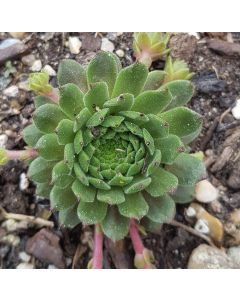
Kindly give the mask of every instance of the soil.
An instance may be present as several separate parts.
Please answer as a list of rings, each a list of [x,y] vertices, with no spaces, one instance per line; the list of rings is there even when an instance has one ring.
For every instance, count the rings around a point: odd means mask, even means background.
[[[239,148],[240,140],[239,136],[240,125],[233,117],[230,109],[239,97],[240,93],[240,61],[238,57],[220,55],[208,48],[207,40],[211,35],[200,34],[200,39],[184,34],[178,34],[171,39],[172,53],[173,57],[184,59],[195,74],[193,78],[196,88],[195,94],[188,106],[203,116],[203,130],[198,139],[192,143],[192,151],[204,151],[207,170],[207,177],[220,192],[217,208],[210,204],[204,205],[208,212],[217,217],[224,223],[228,222],[228,214],[236,208],[240,208],[240,198],[239,194],[240,186],[239,172],[240,166]],[[40,59],[43,66],[50,65],[56,70],[60,60],[64,58],[74,58],[85,66],[100,48],[102,37],[106,37],[115,45],[115,50],[122,49],[125,54],[121,61],[124,66],[131,64],[134,60],[132,50],[132,33],[117,34],[113,33],[103,34],[85,33],[27,33],[23,41],[27,45],[28,53],[34,54],[36,59]],[[14,161],[0,168],[0,206],[9,212],[43,217],[50,208],[48,200],[37,198],[34,193],[36,187],[30,181],[27,188],[23,190],[19,189],[20,175],[27,172],[27,166],[21,162]],[[157,234],[149,234],[144,239],[144,244],[154,252],[156,268],[186,268],[190,254],[199,244],[204,243],[202,239],[180,228],[165,224]],[[0,135],[5,133],[8,137],[6,149],[22,149],[24,145],[21,134],[23,128],[30,123],[33,109],[33,93],[20,89],[16,98],[9,98],[3,95],[0,83]],[[51,231],[60,238],[60,247],[63,251],[65,268],[85,268],[92,255],[92,228],[79,226],[71,230],[59,227],[56,213],[52,213],[49,219],[55,223]],[[19,228],[12,233],[20,238],[20,243],[16,246],[0,242],[0,268],[15,268],[21,263],[19,253],[26,250],[26,242],[41,229],[33,226],[31,227]],[[30,72],[30,68],[22,63],[21,58],[12,60],[12,65],[16,68],[16,72],[9,76],[10,81],[5,88],[25,80]],[[79,55],[71,54],[65,43],[70,35],[79,37],[82,42],[82,47]],[[104,268],[114,268],[119,262],[110,254],[113,250],[111,243],[105,242]],[[177,206],[176,220],[191,226],[185,217],[185,210],[188,205]],[[129,238],[126,238],[125,245],[127,252],[125,259],[131,268],[134,254]],[[31,261],[35,268],[51,268],[51,264],[43,259],[41,261],[32,257]],[[230,247],[228,234],[226,232],[222,246]],[[153,64],[152,68],[161,69],[164,62],[158,61]],[[8,33],[0,33],[0,41],[10,37]],[[0,66],[0,81],[6,67]],[[0,239],[5,230],[0,223]],[[56,85],[56,77],[51,77],[52,84]],[[239,35],[232,35],[239,43]]]

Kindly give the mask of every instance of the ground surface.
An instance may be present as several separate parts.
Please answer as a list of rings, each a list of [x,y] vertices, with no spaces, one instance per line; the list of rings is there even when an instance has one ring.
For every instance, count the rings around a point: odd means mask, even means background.
[[[220,198],[213,203],[205,205],[206,210],[214,216],[218,217],[224,226],[224,238],[221,245],[226,248],[240,244],[239,235],[235,226],[236,235],[228,228],[236,225],[229,222],[229,214],[235,209],[240,207],[240,181],[239,177],[240,163],[239,153],[240,135],[240,125],[233,117],[230,110],[240,95],[240,57],[219,54],[209,49],[207,41],[209,37],[203,34],[198,40],[193,36],[183,34],[174,36],[171,40],[172,56],[184,59],[195,74],[193,80],[196,86],[196,92],[189,106],[204,116],[204,127],[201,135],[192,145],[194,151],[202,150],[205,155],[205,159],[208,172],[207,177],[220,192]],[[36,198],[34,194],[35,186],[23,179],[28,167],[20,162],[12,162],[0,169],[0,205],[8,212],[39,216],[54,221],[55,227],[48,231],[44,229],[41,237],[37,236],[44,245],[46,252],[40,260],[38,255],[25,256],[26,252],[31,252],[31,238],[41,229],[34,226],[30,227],[25,224],[10,224],[0,218],[0,261],[0,268],[15,268],[25,261],[29,267],[42,268],[67,267],[85,268],[92,254],[92,229],[79,226],[72,230],[59,228],[57,221],[57,215],[53,214],[49,217],[49,202],[43,199]],[[34,54],[33,60],[41,60],[42,66],[49,65],[56,71],[59,61],[63,58],[73,58],[83,64],[87,63],[101,47],[102,38],[106,38],[113,43],[114,51],[122,49],[125,55],[120,58],[124,66],[134,62],[131,49],[132,41],[132,34],[111,33],[105,34],[75,33],[69,34],[55,33],[25,34],[22,41],[27,47],[27,52],[23,55]],[[19,57],[12,60],[13,73],[9,75],[4,72],[12,69],[0,65],[0,142],[8,149],[20,149],[25,146],[21,136],[21,131],[30,121],[33,108],[32,93],[26,90],[26,79],[31,70]],[[164,225],[158,234],[150,234],[144,240],[145,245],[154,252],[157,268],[186,268],[190,256],[194,248],[203,243],[202,239],[180,228],[169,225]],[[71,54],[67,43],[69,36],[78,36],[83,43],[79,55]],[[105,242],[105,269],[118,265],[119,261],[111,257],[112,247],[110,241]],[[188,205],[177,207],[176,220],[191,226],[191,222],[185,216],[185,211]],[[123,264],[128,263],[132,268],[133,251],[127,238],[125,246],[129,254],[124,260]],[[3,91],[12,86],[19,87],[13,96]],[[156,62],[153,67],[160,70],[163,66],[163,62]],[[0,41],[9,38],[9,34],[0,33]],[[49,253],[56,251],[56,257],[52,259]],[[51,76],[52,83],[56,83],[56,76]],[[238,43],[238,35],[234,35],[234,42]],[[229,111],[222,115],[228,108]],[[224,35],[219,37],[225,39]]]

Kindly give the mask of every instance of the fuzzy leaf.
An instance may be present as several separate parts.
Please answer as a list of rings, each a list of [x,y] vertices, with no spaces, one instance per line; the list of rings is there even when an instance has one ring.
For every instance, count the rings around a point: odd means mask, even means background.
[[[162,156],[161,151],[158,149],[156,149],[154,154],[150,159],[150,160],[147,164],[146,176],[150,176],[152,174],[157,170],[158,170],[159,167],[161,162]]]
[[[80,201],[87,202],[92,202],[95,200],[96,190],[95,188],[88,186],[87,186],[83,184],[77,179],[76,179],[73,184],[72,186],[72,190],[76,196],[76,197],[80,199]]]
[[[149,121],[149,119],[147,115],[143,113],[134,111],[123,111],[119,112],[119,115],[124,116],[126,120],[130,120],[131,121],[133,120],[136,125],[142,125],[144,123]]]
[[[84,107],[83,97],[83,93],[82,93],[77,85],[70,83],[61,87],[61,94],[59,102],[60,107],[65,114],[71,119],[74,119],[78,114]]]
[[[55,133],[51,133],[43,136],[39,139],[36,145],[36,149],[38,150],[40,156],[41,156],[47,160],[58,160],[63,158],[64,152],[64,146],[58,144],[58,139],[56,134]]]
[[[158,234],[160,232],[162,225],[161,223],[154,222],[147,217],[143,217],[145,218],[141,219],[141,224],[144,228],[147,231],[152,232]]]
[[[144,128],[143,129],[143,136],[145,144],[151,155],[153,155],[153,154],[155,150],[154,140],[153,139],[150,133]]]
[[[74,139],[73,124],[72,120],[64,119],[62,120],[61,120],[56,129],[56,131],[58,138],[58,143],[62,145],[65,145],[69,143],[72,143]]]
[[[59,213],[59,220],[60,224],[61,224],[69,228],[73,228],[80,223],[80,221],[77,214],[77,205],[73,205],[73,206],[65,210],[61,210]]]
[[[131,108],[133,104],[134,98],[132,94],[130,94],[124,93],[126,94],[122,94],[115,98],[109,100],[104,103],[103,107],[105,108],[109,108],[110,113],[117,113],[121,111],[129,111]]]
[[[164,110],[169,104],[172,100],[172,96],[170,92],[166,89],[159,91],[146,91],[142,93],[135,98],[134,103],[131,109],[131,110],[141,112],[147,114],[157,114]]]
[[[91,116],[91,114],[89,110],[86,107],[76,116],[74,124],[74,132],[76,132],[83,127]]]
[[[143,159],[139,161],[138,161],[130,166],[127,172],[127,176],[132,176],[140,173],[144,165],[144,159]]]
[[[189,143],[197,137],[201,130],[202,123],[202,119],[200,115],[197,113],[187,108],[183,107],[177,107],[159,115],[159,116],[169,124],[169,133],[171,133],[180,137],[184,143]]]
[[[108,211],[106,216],[102,222],[103,223],[101,223],[104,234],[111,239],[111,240],[116,241],[123,239],[127,234],[128,233],[129,219],[119,214],[118,209],[114,206],[108,208]]]
[[[176,189],[178,184],[178,180],[177,177],[172,174],[161,168],[160,168],[154,172],[151,176],[152,182],[151,180],[151,184],[146,188],[146,190],[152,197],[156,197],[164,195],[165,193],[172,192]]]
[[[70,173],[71,173],[68,167],[64,162],[65,161],[59,161],[54,167],[52,171],[52,182],[57,186],[61,188],[65,188],[70,184],[73,182],[74,178]]]
[[[89,127],[95,127],[101,124],[104,120],[109,110],[108,108],[103,108],[105,109],[100,110],[92,115],[90,119],[87,121],[86,126]]]
[[[151,183],[151,178],[149,177],[146,178],[140,175],[135,177],[134,177],[131,183],[125,187],[124,186],[124,190],[125,194],[131,194],[136,193],[147,188]]]
[[[42,157],[38,157],[32,161],[29,167],[28,172],[28,177],[32,180],[38,183],[46,183],[51,181],[51,175],[53,167],[56,163],[55,161],[48,161],[42,158]]]
[[[74,140],[74,149],[77,155],[78,154],[79,154],[82,149],[84,145],[83,135],[82,130],[79,130],[76,134]]]
[[[102,180],[97,178],[89,177],[88,179],[90,184],[92,184],[95,188],[105,190],[109,190],[112,188],[109,185]]]
[[[126,201],[118,205],[119,210],[120,214],[124,216],[129,218],[133,218],[140,219],[147,214],[148,210],[148,206],[142,194],[140,192],[138,193],[133,194],[129,195],[126,195]]]
[[[169,130],[169,126],[167,122],[163,120],[158,116],[151,114],[148,115],[149,121],[142,126],[146,129],[147,129],[153,138],[162,138],[168,135]]]
[[[96,200],[93,202],[86,202],[80,201],[80,203],[77,209],[79,219],[85,224],[89,225],[99,223],[104,219],[107,213],[107,204]]]
[[[30,146],[33,147],[35,146],[37,142],[43,134],[35,125],[36,124],[32,124],[28,126],[23,130],[23,138],[26,143]]]
[[[69,83],[72,83],[78,86],[83,93],[87,92],[88,88],[86,74],[86,72],[82,66],[74,60],[69,59],[65,59],[61,61],[61,62],[58,69],[57,77],[59,85],[62,86]]]
[[[55,185],[51,191],[50,196],[51,207],[56,209],[57,210],[64,210],[71,207],[72,206],[77,202],[77,199],[70,188],[67,188],[63,189],[59,187],[56,186]]]
[[[120,126],[120,125],[124,119],[124,117],[118,116],[108,116],[108,118],[107,116],[102,124],[102,126],[107,127],[112,127],[114,128]]]
[[[91,84],[91,89],[85,94],[84,99],[85,106],[88,108],[91,113],[95,113],[97,108],[102,108],[105,102],[109,100],[109,96],[108,87],[106,83],[104,82],[99,82],[97,83]]]
[[[72,143],[68,143],[70,144],[65,145],[64,150],[64,161],[69,168],[71,169],[73,168],[74,160],[75,160],[74,147]]]
[[[176,203],[184,204],[187,203],[191,202],[193,200],[195,192],[195,185],[193,186],[186,186],[178,185],[178,187],[175,193],[172,195],[171,196],[175,202]]]
[[[124,176],[120,173],[116,174],[109,182],[109,185],[114,186],[124,186],[132,181],[133,177],[129,176],[131,177]]]
[[[97,197],[98,200],[102,202],[109,203],[107,204],[114,205],[119,204],[125,201],[125,197],[122,189],[117,187],[112,187],[111,190],[98,190]]]
[[[34,112],[33,117],[33,119],[34,123],[39,130],[45,133],[52,133],[56,128],[59,122],[66,117],[58,106],[54,104],[45,104],[41,106]]]
[[[87,69],[87,75],[88,81],[89,83],[104,82],[108,85],[109,94],[111,95],[117,76],[118,72],[119,64],[117,63],[118,57],[115,57],[116,55],[110,52],[105,52],[101,51],[92,59]]]
[[[34,104],[36,109],[41,106],[45,104],[53,104],[51,99],[45,96],[38,95],[40,96],[36,96],[34,99]]]
[[[74,171],[76,176],[84,185],[89,186],[89,181],[86,175],[80,167],[78,163],[74,163]]]
[[[89,157],[83,149],[79,154],[78,156],[78,160],[81,167],[84,172],[87,173],[88,171],[89,166],[90,162],[90,158]]]
[[[145,83],[143,91],[153,90],[157,90],[162,84],[163,83],[166,72],[158,70],[154,70],[154,71],[149,72],[147,78],[146,83]]]
[[[51,184],[50,186],[48,182],[44,183],[38,183],[36,187],[36,195],[40,196],[38,197],[42,197],[48,199],[49,199],[51,190],[53,186]]]
[[[128,93],[132,94],[136,97],[141,91],[142,90],[146,80],[148,72],[147,67],[143,64],[137,62],[137,63],[134,64],[121,70],[118,75],[116,81],[113,92],[112,97],[116,97],[124,93]]]

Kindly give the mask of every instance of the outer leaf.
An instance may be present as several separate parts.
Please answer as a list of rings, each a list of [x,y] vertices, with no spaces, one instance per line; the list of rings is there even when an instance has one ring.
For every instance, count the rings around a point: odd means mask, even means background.
[[[79,219],[85,224],[91,225],[92,224],[100,223],[105,217],[107,213],[107,204],[96,200],[96,201],[89,203],[91,202],[86,202],[80,201],[80,203],[77,210]]]
[[[89,185],[89,181],[87,176],[86,175],[80,167],[78,163],[74,163],[74,171],[76,176],[81,182],[83,184],[87,186]]]
[[[87,121],[86,126],[89,127],[95,127],[101,124],[104,120],[109,110],[108,108],[103,108],[105,109],[100,110],[93,114],[91,118]]]
[[[169,123],[169,132],[178,136],[182,139],[184,143],[188,143],[195,139],[197,137],[201,130],[202,120],[201,116],[197,113],[187,108],[183,107],[177,107],[179,108],[174,108],[164,113],[160,113],[160,117],[168,123]]]
[[[123,239],[127,234],[128,233],[129,219],[125,217],[120,215],[116,207],[114,206],[108,208],[108,211],[106,216],[102,223],[101,223],[104,234],[108,237],[114,241],[117,241]]]
[[[175,204],[171,197],[167,195],[165,195],[159,198],[154,198],[149,195],[145,192],[144,196],[149,206],[149,210],[147,216],[151,221],[159,223],[165,223],[173,219],[176,211]]]
[[[96,189],[90,186],[83,185],[78,179],[76,179],[73,184],[72,187],[72,189],[77,198],[84,202],[93,202],[95,199],[96,193]]]
[[[62,189],[56,186],[55,185],[51,191],[50,196],[51,206],[57,210],[64,210],[69,208],[75,204],[76,204],[77,200],[77,199],[70,188],[68,188]]]
[[[72,169],[73,167],[74,162],[75,158],[74,147],[72,143],[65,145],[64,150],[64,161],[69,168]]]
[[[55,133],[51,133],[45,135],[40,138],[36,145],[36,148],[41,156],[47,160],[58,160],[63,158],[64,152],[64,146],[58,144],[58,139],[56,134]]]
[[[68,167],[64,162],[65,161],[59,161],[54,167],[52,171],[52,180],[55,185],[61,188],[65,188],[70,184],[73,182],[74,178],[70,173],[71,173]]]
[[[77,215],[77,205],[73,205],[73,206],[65,210],[61,210],[59,213],[59,219],[60,223],[69,228],[73,228],[80,223],[80,221]]]
[[[88,88],[86,74],[86,72],[82,66],[74,60],[69,59],[65,59],[63,60],[62,60],[59,66],[57,76],[59,85],[62,86],[69,83],[72,83],[77,85],[83,93],[87,92]]]
[[[60,121],[66,117],[62,112],[58,106],[54,104],[45,104],[41,106],[34,112],[33,117],[33,119],[34,123],[39,130],[45,133],[52,133],[55,129]]]
[[[166,89],[159,91],[146,91],[137,96],[131,109],[131,110],[141,112],[147,114],[157,114],[164,110],[169,104],[172,100],[172,96],[170,92]]]
[[[119,96],[115,98],[109,100],[105,102],[103,107],[108,108],[109,108],[110,113],[117,113],[121,111],[129,111],[131,108],[133,104],[134,98],[132,94],[129,94],[125,93],[127,94],[122,94]]]
[[[34,99],[35,108],[37,109],[39,107],[45,104],[53,104],[51,99],[45,96],[38,95],[40,96],[36,96]]]
[[[98,190],[97,197],[98,200],[109,204],[112,205],[119,204],[125,201],[125,197],[122,188],[114,187],[112,187],[111,190]]]
[[[74,135],[73,128],[73,123],[72,121],[67,119],[62,119],[64,120],[61,120],[56,129],[57,137],[58,135],[58,143],[62,145],[65,145],[69,143],[72,143],[74,139],[75,133]]]
[[[95,113],[97,108],[102,108],[105,102],[109,100],[109,96],[108,87],[106,83],[104,82],[99,82],[97,83],[91,84],[91,89],[85,94],[84,99],[85,106],[88,108],[91,113]]]
[[[125,194],[133,194],[145,189],[149,186],[151,182],[151,178],[149,177],[146,178],[142,176],[136,176],[129,185],[127,185],[124,189]]]
[[[120,214],[126,217],[130,218],[134,218],[139,219],[146,215],[148,211],[148,206],[142,194],[140,193],[134,193],[136,194],[126,195],[126,201],[118,205],[119,210]]]
[[[51,175],[53,166],[57,163],[54,161],[48,161],[46,160],[41,157],[38,157],[32,161],[29,167],[28,172],[28,177],[32,180],[39,183],[46,183],[51,181]]]
[[[195,192],[195,185],[193,186],[184,186],[178,185],[178,187],[176,191],[172,197],[175,202],[176,203],[180,203],[182,204],[191,202],[193,200]]]
[[[153,90],[157,90],[162,84],[163,83],[166,72],[157,70],[156,70],[149,72],[147,78],[143,91]]]
[[[26,143],[30,146],[33,147],[35,146],[37,142],[43,134],[35,125],[36,124],[32,124],[28,126],[23,130],[23,138]]]
[[[156,197],[161,196],[169,192],[173,192],[177,187],[178,183],[178,181],[177,177],[161,168],[160,168],[154,172],[151,176],[152,180],[151,184],[146,188],[146,190],[151,196]]]
[[[116,97],[120,95],[120,94],[127,93],[134,94],[132,95],[137,96],[141,91],[142,90],[146,80],[148,72],[147,68],[144,64],[138,63],[136,63],[132,65],[121,70],[118,75],[114,88],[112,95],[112,97]]]
[[[49,199],[51,190],[52,189],[52,185],[49,185],[48,181],[47,183],[38,183],[36,189],[36,194],[40,197],[46,198]]]
[[[116,57],[114,58],[116,55],[110,52],[106,52],[100,51],[94,58],[90,63],[88,66],[87,71],[87,75],[88,81],[89,83],[104,82],[108,85],[109,94],[111,95],[117,76],[118,72],[118,67],[119,67],[117,62],[118,58]]]
[[[62,110],[70,119],[74,119],[80,111],[84,108],[83,95],[78,86],[72,83],[69,83],[61,87],[61,96],[59,102],[60,107]]]
[[[153,156],[151,157],[150,158],[148,162],[147,163],[146,176],[150,176],[152,174],[157,170],[158,170],[159,167],[161,162],[162,156],[161,151],[158,149],[157,148]]]
[[[180,153],[172,165],[168,166],[168,170],[176,176],[178,177],[179,184],[182,185],[193,185],[198,181],[199,181],[205,171],[205,168],[203,162],[197,158],[196,158],[189,154],[184,153]]]
[[[85,107],[76,117],[74,124],[74,132],[76,132],[84,126],[89,118],[91,117],[91,114],[89,110]]]
[[[148,115],[149,121],[146,123],[144,123],[143,127],[148,130],[152,137],[155,138],[162,138],[167,136],[169,131],[169,126],[167,122],[163,120],[158,116],[151,114]]]
[[[161,229],[162,225],[161,223],[154,222],[147,217],[143,217],[145,218],[141,219],[141,224],[147,232],[148,231],[155,233],[159,233]]]

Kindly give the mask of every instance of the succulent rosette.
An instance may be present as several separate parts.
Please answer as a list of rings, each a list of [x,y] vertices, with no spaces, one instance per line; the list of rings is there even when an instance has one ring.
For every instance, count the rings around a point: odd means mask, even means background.
[[[172,81],[163,85],[163,79],[160,71],[149,72],[144,64],[137,62],[123,69],[119,60],[113,53],[99,52],[85,69],[74,60],[64,60],[59,64],[58,77],[60,97],[58,103],[52,102],[50,98],[40,95],[35,98],[36,109],[33,116],[33,124],[24,129],[24,139],[28,145],[38,151],[38,156],[30,163],[28,175],[37,185],[36,193],[40,196],[50,199],[52,208],[58,210],[61,223],[72,228],[80,222],[84,224],[100,224],[104,234],[113,240],[123,239],[128,233],[130,218],[140,220],[149,229],[154,229],[158,225],[173,218],[175,211],[175,203],[183,203],[191,201],[195,184],[200,178],[204,170],[201,160],[187,153],[188,145],[199,133],[201,128],[201,119],[200,115],[182,106],[190,100],[193,94],[193,85],[187,80]]]

